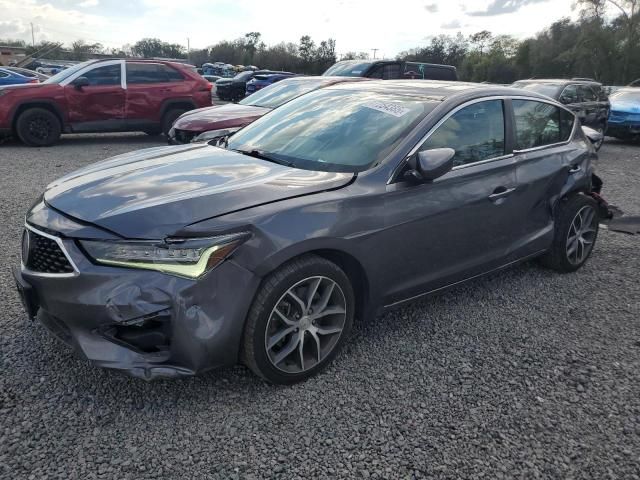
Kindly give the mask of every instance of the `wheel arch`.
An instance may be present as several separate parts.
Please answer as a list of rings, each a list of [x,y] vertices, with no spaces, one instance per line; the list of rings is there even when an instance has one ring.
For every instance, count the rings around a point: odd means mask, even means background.
[[[364,266],[360,260],[353,254],[342,248],[333,245],[331,246],[308,246],[304,249],[295,249],[284,252],[276,258],[265,263],[257,270],[260,276],[265,277],[287,263],[301,257],[308,255],[315,255],[325,259],[335,264],[343,270],[349,279],[353,288],[356,299],[356,318],[361,320],[369,317],[376,313],[376,308],[372,301],[372,287],[370,279]]]
[[[59,119],[62,130],[64,131],[66,124],[62,109],[55,102],[44,100],[30,100],[21,103],[16,106],[12,114],[11,127],[13,132],[15,133],[18,119],[22,113],[31,108],[40,108],[45,109],[53,113]]]
[[[197,108],[196,104],[192,98],[186,97],[184,98],[178,98],[167,100],[163,103],[161,108],[160,117],[162,119],[166,113],[172,109],[180,108],[182,109],[191,110]]]

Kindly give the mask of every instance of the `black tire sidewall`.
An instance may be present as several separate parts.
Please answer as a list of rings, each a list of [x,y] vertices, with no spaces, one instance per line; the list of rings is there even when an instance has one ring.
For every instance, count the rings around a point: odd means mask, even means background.
[[[41,108],[30,108],[20,114],[16,123],[16,132],[21,141],[28,146],[44,147],[53,145],[59,140],[62,128],[58,117],[51,111]],[[31,136],[28,130],[28,125],[30,121],[38,117],[44,117],[51,123],[51,128],[46,139],[41,139]]]
[[[189,110],[182,108],[173,108],[165,112],[162,119],[161,129],[161,133],[167,136],[170,129],[177,118],[184,113]]]
[[[271,383],[280,384],[290,384],[302,381],[313,376],[326,367],[334,358],[341,349],[351,330],[353,324],[355,309],[355,296],[350,281],[344,272],[336,265],[319,257],[310,257],[301,262],[292,262],[271,275],[278,275],[277,283],[273,288],[267,278],[260,289],[266,289],[258,294],[249,314],[248,322],[252,323],[252,336],[244,340],[251,343],[253,355],[250,367],[257,369],[257,373]],[[265,333],[270,315],[275,305],[290,287],[305,279],[314,276],[325,276],[336,282],[340,287],[345,297],[347,308],[347,314],[344,327],[339,339],[332,351],[320,364],[307,371],[297,374],[291,374],[281,371],[272,365],[268,357],[265,345]],[[261,298],[260,293],[267,293]]]
[[[581,268],[590,258],[595,248],[599,232],[599,223],[596,223],[596,232],[594,238],[594,243],[589,253],[583,261],[578,264],[574,264],[568,260],[566,244],[569,230],[574,219],[579,210],[586,206],[591,206],[594,210],[597,218],[599,218],[598,207],[596,202],[592,198],[582,194],[575,194],[564,200],[558,207],[553,246],[547,255],[546,262],[549,267],[561,272],[574,272]]]

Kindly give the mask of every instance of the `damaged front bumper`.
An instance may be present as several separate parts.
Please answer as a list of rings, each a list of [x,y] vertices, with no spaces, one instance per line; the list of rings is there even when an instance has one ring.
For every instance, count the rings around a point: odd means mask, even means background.
[[[13,269],[17,285],[28,313],[32,314],[56,336],[97,366],[119,370],[136,377],[147,379],[192,375],[211,369],[237,363],[244,321],[250,303],[259,284],[259,278],[229,259],[196,281],[153,271],[95,265],[89,261],[73,239],[60,237],[61,244],[73,265],[74,273],[59,275],[34,272],[24,267]]]

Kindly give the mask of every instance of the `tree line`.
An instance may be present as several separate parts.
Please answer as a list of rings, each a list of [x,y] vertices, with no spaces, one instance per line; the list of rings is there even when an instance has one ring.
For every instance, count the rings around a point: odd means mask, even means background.
[[[575,22],[567,18],[557,21],[534,37],[520,41],[509,35],[494,36],[490,31],[482,31],[469,36],[458,35],[442,35],[432,38],[429,45],[408,50],[400,53],[398,59],[455,65],[458,69],[460,78],[467,81],[501,83],[509,84],[518,79],[531,78],[560,78],[583,77],[592,78],[609,85],[625,85],[640,77],[640,0],[578,0],[579,16]],[[605,10],[609,4],[615,13],[613,18],[605,16]]]
[[[435,36],[425,46],[413,48],[398,54],[396,59],[453,65],[457,67],[461,80],[509,84],[523,78],[564,77],[589,77],[610,85],[624,85],[640,77],[640,0],[576,0],[580,15],[576,21],[566,18],[555,22],[534,37],[520,40],[508,35],[494,35],[486,30],[467,36],[460,34]],[[284,42],[268,46],[263,42],[261,32],[250,32],[237,39],[222,41],[203,49],[187,50],[183,45],[169,43],[153,38],[145,38],[134,44],[108,50],[98,43],[74,42],[69,48],[57,47],[46,56],[62,60],[85,60],[96,54],[147,58],[158,57],[187,59],[197,65],[207,62],[219,61],[235,65],[240,64],[307,74],[320,74],[338,60],[369,58],[365,52],[349,52],[338,57],[335,40],[330,38],[317,43],[308,35],[302,36],[298,43]],[[19,40],[0,40],[0,44],[26,47],[28,55],[42,49],[46,44],[30,46]],[[613,17],[605,15],[606,6],[613,7]]]

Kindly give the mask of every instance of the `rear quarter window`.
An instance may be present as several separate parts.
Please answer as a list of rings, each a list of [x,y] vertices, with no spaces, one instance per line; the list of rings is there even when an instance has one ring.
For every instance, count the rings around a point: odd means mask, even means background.
[[[568,141],[573,130],[575,119],[574,115],[564,109],[551,104],[532,100],[512,100],[515,118],[516,140],[515,150],[524,150],[552,145]]]

